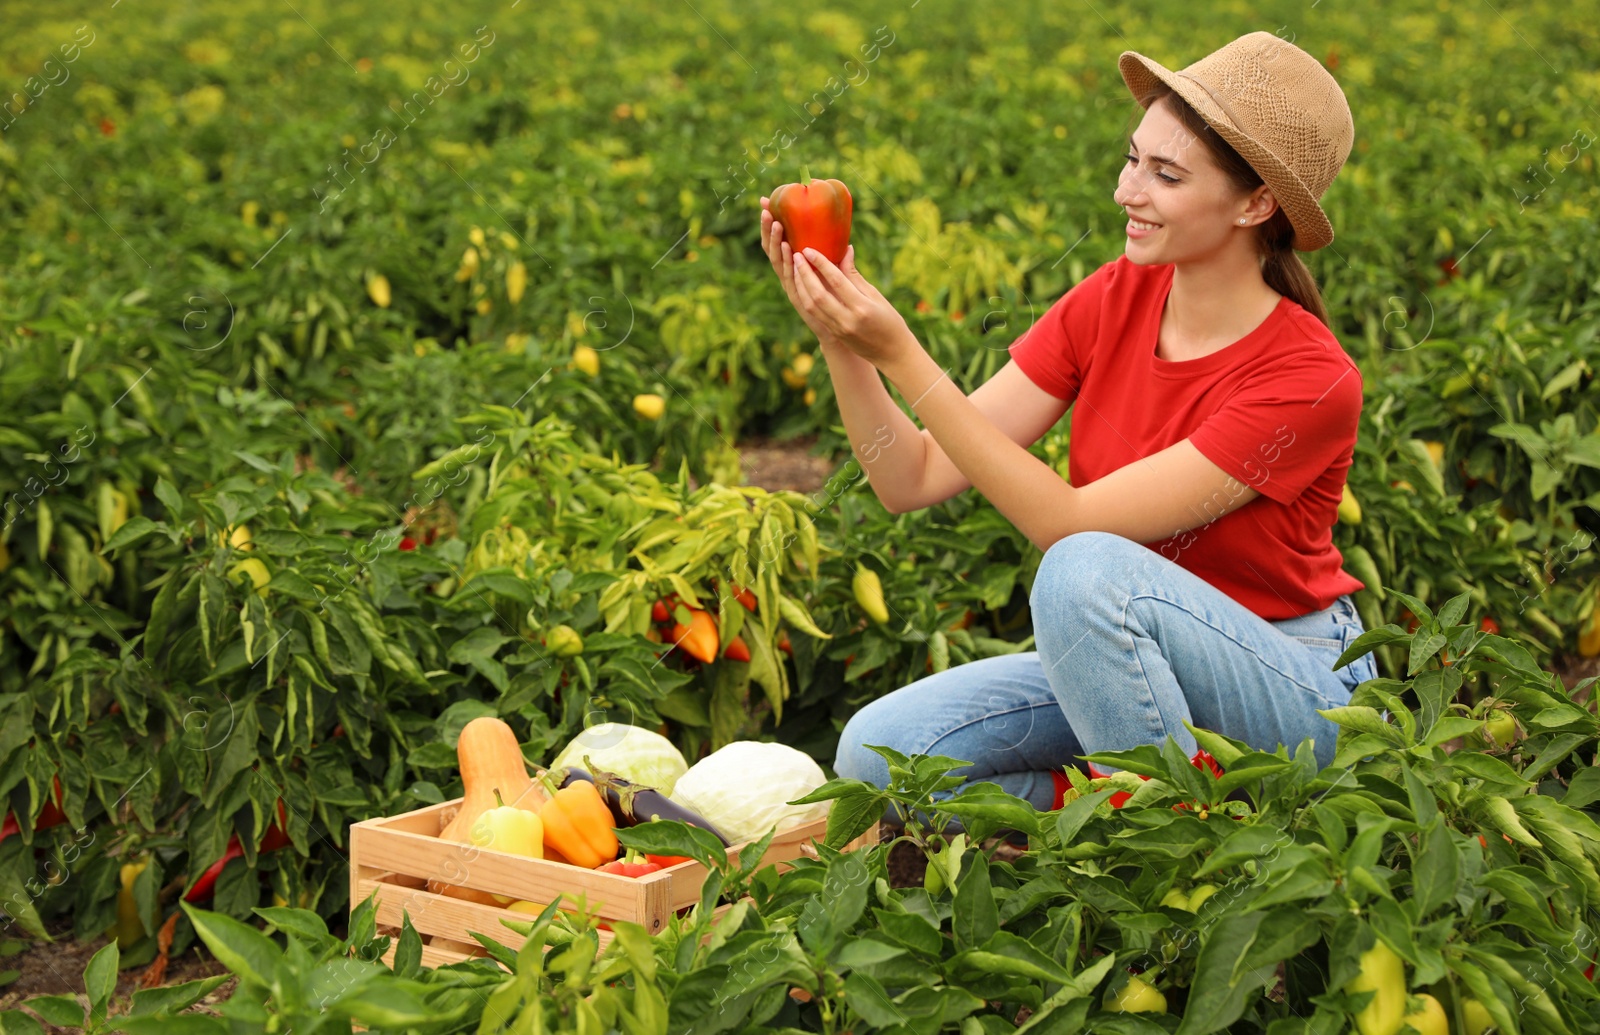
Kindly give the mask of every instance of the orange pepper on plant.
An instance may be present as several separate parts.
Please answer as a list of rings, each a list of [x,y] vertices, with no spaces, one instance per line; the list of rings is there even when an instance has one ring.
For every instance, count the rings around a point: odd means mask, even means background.
[[[708,612],[690,608],[691,624],[687,626],[675,622],[671,631],[672,642],[703,663],[712,663],[716,658],[719,644],[717,628],[714,620]]]

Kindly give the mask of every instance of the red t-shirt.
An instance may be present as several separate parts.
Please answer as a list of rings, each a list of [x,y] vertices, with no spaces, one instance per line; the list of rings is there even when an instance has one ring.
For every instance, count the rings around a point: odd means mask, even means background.
[[[1148,545],[1264,618],[1273,622],[1325,609],[1339,596],[1365,587],[1342,569],[1342,555],[1332,543],[1332,528],[1356,440],[1363,393],[1360,372],[1327,326],[1286,296],[1259,327],[1227,347],[1192,361],[1167,361],[1156,356],[1160,320],[1175,271],[1173,265],[1140,266],[1123,255],[1079,282],[1010,347],[1011,358],[1043,391],[1072,403],[1069,478],[1078,487],[1186,439],[1237,481],[1205,507],[1209,522]],[[1262,494],[1242,507],[1235,503],[1246,485]]]

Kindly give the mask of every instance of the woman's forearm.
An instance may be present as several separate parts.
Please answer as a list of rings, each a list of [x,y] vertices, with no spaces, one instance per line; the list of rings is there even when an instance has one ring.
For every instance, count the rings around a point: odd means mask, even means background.
[[[918,427],[897,405],[873,364],[842,345],[823,341],[821,345],[851,447],[879,500],[894,514],[913,507],[926,469],[926,443]]]

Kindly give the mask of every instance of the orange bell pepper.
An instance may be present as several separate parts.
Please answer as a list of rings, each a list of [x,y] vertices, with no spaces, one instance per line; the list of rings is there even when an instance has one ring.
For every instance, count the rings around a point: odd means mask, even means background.
[[[712,663],[716,658],[719,646],[718,631],[714,618],[706,611],[690,608],[691,625],[687,626],[677,623],[673,625],[670,635],[671,641],[691,656],[706,664]]]
[[[578,781],[557,790],[547,773],[543,780],[551,792],[550,799],[538,813],[543,825],[544,844],[575,865],[592,869],[615,859],[619,848],[610,811],[596,786],[591,783]]]

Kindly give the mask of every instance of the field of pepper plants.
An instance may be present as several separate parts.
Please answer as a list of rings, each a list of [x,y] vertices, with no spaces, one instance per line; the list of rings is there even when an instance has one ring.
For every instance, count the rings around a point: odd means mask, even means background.
[[[0,642],[0,1032],[685,1032],[1562,1033],[1600,1032],[1600,781],[1591,658],[1600,654],[1600,341],[1597,28],[1565,4],[1217,2],[1175,20],[1171,6],[876,0],[846,4],[289,0],[67,1],[9,10],[0,44]],[[690,765],[735,741],[776,741],[829,767],[843,722],[862,705],[934,671],[1033,646],[1027,599],[1042,554],[975,491],[919,513],[889,514],[852,458],[826,366],[760,250],[759,198],[803,173],[850,184],[859,264],[967,392],[1005,366],[1007,346],[1073,284],[1123,251],[1122,212],[1111,199],[1135,107],[1115,70],[1127,48],[1179,67],[1254,29],[1272,32],[1320,58],[1350,98],[1356,145],[1324,201],[1338,237],[1306,259],[1367,392],[1347,502],[1336,530],[1367,632],[1340,662],[1376,650],[1380,670],[1338,714],[1338,758],[1319,772],[1307,742],[1270,753],[1197,729],[1218,769],[1197,768],[1170,743],[1091,757],[1124,771],[1107,784],[1078,777],[1063,809],[1046,814],[986,783],[935,801],[964,759],[892,756],[889,789],[829,778],[811,797],[828,811],[826,843],[781,872],[670,819],[618,831],[622,847],[706,866],[701,898],[658,932],[535,904],[460,964],[424,966],[424,937],[350,897],[350,825],[461,798],[460,737],[474,720],[503,720],[533,773],[585,729],[611,721],[661,733]],[[757,442],[821,458],[827,477],[782,489]],[[893,802],[919,815],[896,842],[839,852]],[[1066,474],[1066,419],[1032,449]]]

